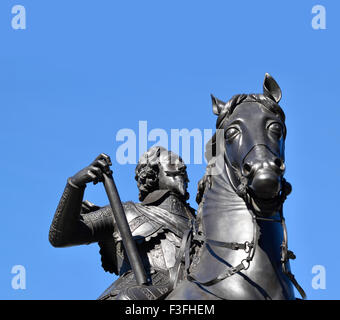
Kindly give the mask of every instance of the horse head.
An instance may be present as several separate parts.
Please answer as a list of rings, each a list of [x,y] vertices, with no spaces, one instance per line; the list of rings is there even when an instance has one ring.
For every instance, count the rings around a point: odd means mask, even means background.
[[[266,73],[263,85],[263,94],[243,94],[235,96],[226,103],[212,96],[213,111],[218,117],[216,127],[217,131],[212,141],[215,146],[214,152],[216,157],[216,145],[220,145],[220,150],[224,150],[218,155],[223,155],[227,174],[231,184],[239,195],[245,198],[258,214],[264,216],[269,216],[274,214],[282,203],[282,197],[290,192],[290,186],[283,177],[285,170],[285,162],[284,153],[286,133],[285,116],[279,104],[281,97],[281,90],[278,84],[270,75]]]
[[[294,259],[295,255],[288,249],[287,231],[282,209],[284,200],[291,190],[291,186],[284,180],[285,166],[285,140],[286,136],[285,115],[278,103],[281,98],[281,89],[271,75],[265,74],[262,94],[243,94],[232,97],[227,103],[212,96],[213,111],[217,116],[216,132],[206,147],[207,168],[204,177],[199,181],[196,200],[199,204],[197,212],[197,227],[193,231],[193,237],[197,240],[194,257],[186,279],[170,294],[169,299],[258,299],[295,299],[293,284],[303,297],[307,297],[290,270],[289,259]]]

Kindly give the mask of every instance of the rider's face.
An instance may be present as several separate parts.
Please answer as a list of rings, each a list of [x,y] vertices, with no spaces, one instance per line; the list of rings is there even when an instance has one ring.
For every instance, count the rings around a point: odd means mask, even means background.
[[[182,160],[175,154],[171,152],[162,152],[160,156],[159,175],[159,189],[165,189],[170,190],[184,197],[186,194],[188,183],[188,179],[186,171],[186,167]]]

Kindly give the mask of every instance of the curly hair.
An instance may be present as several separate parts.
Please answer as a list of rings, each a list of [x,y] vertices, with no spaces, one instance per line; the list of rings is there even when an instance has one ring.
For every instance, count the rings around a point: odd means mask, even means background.
[[[137,185],[139,190],[139,200],[143,201],[146,196],[151,192],[158,189],[158,176],[159,170],[160,156],[161,152],[167,152],[169,151],[160,146],[153,146],[148,151],[143,154],[139,160],[135,170],[135,180],[137,181]]]

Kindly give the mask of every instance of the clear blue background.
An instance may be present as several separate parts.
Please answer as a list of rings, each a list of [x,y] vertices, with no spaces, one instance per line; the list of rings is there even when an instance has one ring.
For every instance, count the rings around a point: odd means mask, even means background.
[[[169,133],[171,128],[214,128],[215,118],[211,110],[210,92],[225,100],[238,93],[261,92],[264,73],[268,72],[277,80],[283,92],[281,104],[286,114],[288,131],[286,146],[287,179],[294,186],[283,210],[287,220],[290,247],[297,254],[297,260],[292,262],[293,271],[311,299],[340,299],[339,280],[340,261],[338,243],[340,224],[338,200],[339,166],[339,46],[340,6],[338,1],[155,1],[20,0],[16,1],[0,0],[0,66],[1,146],[0,299],[96,299],[115,278],[101,269],[97,244],[59,249],[53,248],[48,241],[49,227],[67,178],[89,163],[102,151],[113,157],[114,174],[122,199],[137,201],[138,192],[134,179],[134,165],[117,165],[114,154],[120,144],[115,141],[116,133],[122,128],[138,129],[138,120],[148,120],[148,129],[163,128]],[[27,273],[27,290],[13,290],[11,286],[11,267],[18,264],[25,266]],[[11,29],[11,7],[16,4],[24,5],[27,12],[27,30]],[[327,30],[313,30],[311,8],[317,4],[325,5],[327,12]],[[313,265],[323,265],[327,271],[326,290],[314,290],[311,285]],[[196,184],[204,172],[205,165],[189,165],[191,204],[195,207]],[[99,205],[108,203],[102,185],[87,187],[86,198]]]

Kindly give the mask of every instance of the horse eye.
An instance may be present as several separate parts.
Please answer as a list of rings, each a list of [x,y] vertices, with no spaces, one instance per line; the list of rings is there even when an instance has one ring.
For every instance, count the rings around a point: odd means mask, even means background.
[[[225,136],[227,142],[231,142],[240,132],[237,128],[233,127],[231,128],[230,128],[226,131]]]
[[[279,139],[283,134],[283,129],[281,124],[276,122],[272,123],[268,126],[268,130],[272,133]]]

